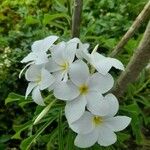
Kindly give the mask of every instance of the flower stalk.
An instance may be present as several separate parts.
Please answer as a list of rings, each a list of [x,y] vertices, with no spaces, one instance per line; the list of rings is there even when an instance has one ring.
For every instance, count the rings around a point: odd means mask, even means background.
[[[134,34],[136,31],[142,24],[150,15],[150,1],[148,1],[148,2],[145,6],[144,8],[133,23],[132,25],[126,33],[122,38],[115,48],[109,56],[112,57],[114,57],[115,56],[123,50],[123,48],[125,45]]]
[[[146,29],[142,39],[138,47],[135,51],[135,52],[130,60],[130,61],[127,66],[124,72],[122,72],[122,73],[118,79],[116,83],[116,85],[113,90],[113,92],[117,97],[121,97],[125,91],[125,88],[126,90],[128,84],[135,81],[138,76],[142,70],[147,64],[150,58],[150,20],[149,22]]]
[[[80,28],[81,16],[82,12],[83,0],[74,0],[74,11],[72,19],[72,38],[75,37],[79,37],[80,35]]]

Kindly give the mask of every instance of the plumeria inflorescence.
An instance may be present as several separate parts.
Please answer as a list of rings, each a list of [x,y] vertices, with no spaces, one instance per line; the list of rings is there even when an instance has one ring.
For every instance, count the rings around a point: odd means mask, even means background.
[[[27,68],[25,75],[26,80],[29,82],[26,92],[26,98],[32,91],[32,98],[38,105],[45,106],[44,99],[42,96],[41,91],[46,90],[53,91],[55,97],[59,100],[66,101],[65,111],[65,115],[67,119],[69,126],[72,130],[78,134],[74,142],[76,146],[83,148],[89,147],[93,145],[97,142],[102,146],[108,146],[116,142],[117,138],[115,132],[120,131],[127,127],[132,119],[126,116],[115,116],[119,108],[119,104],[117,99],[112,93],[108,93],[114,84],[114,80],[109,71],[113,66],[117,69],[124,70],[123,64],[118,60],[114,58],[106,57],[100,54],[96,51],[97,45],[92,53],[88,53],[89,45],[88,43],[83,44],[78,38],[74,38],[66,42],[56,42],[59,38],[56,36],[50,36],[40,40],[36,41],[32,44],[31,48],[31,52],[20,62],[24,63],[28,63],[23,70]]]

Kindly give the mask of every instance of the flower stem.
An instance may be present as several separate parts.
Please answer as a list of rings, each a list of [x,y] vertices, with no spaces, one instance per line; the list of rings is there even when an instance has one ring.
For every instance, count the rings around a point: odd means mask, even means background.
[[[146,29],[142,39],[138,47],[135,51],[128,64],[124,72],[121,74],[116,83],[116,85],[112,91],[117,97],[121,97],[123,94],[129,83],[134,82],[142,70],[147,64],[149,62],[150,56],[150,20],[149,22]]]
[[[112,57],[114,57],[115,56],[123,50],[123,48],[125,45],[134,34],[136,31],[142,24],[150,15],[150,1],[148,1],[148,2],[145,6],[144,8],[133,23],[132,25],[126,33],[122,38],[115,48],[109,56]]]
[[[74,11],[72,19],[72,38],[75,37],[79,37],[80,35],[80,27],[81,17],[83,2],[83,0],[74,0]]]

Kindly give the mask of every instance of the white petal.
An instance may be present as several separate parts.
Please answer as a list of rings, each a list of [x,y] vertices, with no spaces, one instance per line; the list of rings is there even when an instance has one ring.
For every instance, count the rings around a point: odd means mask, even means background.
[[[81,42],[79,38],[74,38],[70,40],[66,43],[76,43],[77,44]]]
[[[54,91],[54,95],[57,99],[66,100],[70,100],[74,99],[79,96],[79,93],[80,95],[78,88],[70,81],[66,81],[68,82],[60,82],[58,86],[56,87],[55,87]]]
[[[49,61],[48,56],[45,52],[38,52],[37,54],[36,52],[36,57],[34,61],[36,65],[44,64],[48,62]]]
[[[107,115],[109,111],[109,105],[107,101],[105,100],[104,99],[102,95],[100,93],[96,92],[91,92],[86,96],[87,102],[87,109],[93,113],[94,115],[98,115],[103,116]]]
[[[33,101],[39,105],[44,106],[45,106],[44,101],[41,95],[40,91],[38,87],[37,87],[33,89],[32,94],[32,99],[35,100]]]
[[[87,82],[89,75],[89,69],[87,65],[83,61],[79,60],[77,61],[75,61],[71,66],[69,72],[70,77],[73,83],[77,85],[77,86],[83,84]]]
[[[21,62],[21,63],[25,63],[31,61],[32,61],[37,65],[44,64],[42,63],[47,63],[48,61],[48,55],[44,52],[32,52],[28,54]]]
[[[54,76],[57,81],[62,81],[62,80],[64,76],[64,71],[60,70],[61,71],[57,71],[53,73]]]
[[[41,75],[41,82],[39,84],[40,90],[43,90],[47,88],[55,82],[55,80],[54,76],[49,73],[46,69],[42,68]]]
[[[86,55],[84,54],[88,53],[89,44],[88,43],[84,43],[84,44],[79,40],[81,39],[75,38],[73,39],[72,40],[72,42],[76,42],[77,44],[76,55],[78,59],[84,59],[82,58],[86,59]],[[71,41],[71,40],[70,40],[70,41]]]
[[[77,47],[80,42],[80,39],[76,38],[74,38],[70,40],[66,43],[66,50],[64,54],[64,58],[66,58],[70,63],[73,62],[75,56],[76,50],[77,52]]]
[[[102,93],[102,94],[108,92],[113,86],[114,82],[113,78],[109,73],[105,75],[105,76],[99,73],[95,73],[90,77],[89,82],[89,84],[88,82],[91,91],[98,91]]]
[[[54,90],[54,89],[57,85],[58,84],[56,80],[53,84],[48,87],[48,91],[50,92],[50,91]]]
[[[102,146],[108,146],[114,144],[117,140],[116,134],[110,129],[106,127],[102,126],[104,127],[100,127],[99,129],[99,133],[98,144],[100,144]]]
[[[96,52],[92,54],[91,57],[91,62],[95,68],[96,68],[98,72],[104,75],[106,75],[112,67],[114,67],[121,70],[124,70],[124,66],[123,65],[119,60],[112,58],[108,57],[104,57],[104,56]]]
[[[49,36],[43,39],[44,40],[39,40],[34,42],[31,48],[32,48],[32,51],[37,52],[41,51],[46,52],[58,38],[57,36]]]
[[[60,43],[54,46],[53,47],[51,51],[52,57],[52,58],[57,64],[62,65],[64,62],[65,61],[63,55],[64,51],[66,47],[66,43],[64,42],[60,42]]]
[[[64,71],[63,80],[61,81],[67,82],[68,80],[68,72]]]
[[[98,134],[95,130],[94,132],[92,132],[88,134],[78,134],[75,139],[74,144],[78,147],[82,148],[86,148],[90,147],[96,143],[98,138]]]
[[[93,116],[90,112],[86,111],[85,112],[80,118],[81,119],[79,119],[71,124],[69,125],[72,130],[77,133],[82,134],[86,134],[90,132],[94,129],[94,127],[92,123]]]
[[[33,62],[29,62],[31,63],[26,64],[24,68],[20,71],[19,76],[20,79],[23,72],[24,72],[27,67],[33,64]]]
[[[27,70],[25,74],[26,80],[30,81],[34,81],[38,80],[40,75],[41,75],[41,66],[33,65],[31,65]]]
[[[109,104],[109,114],[108,112],[107,116],[114,116],[118,111],[119,107],[119,103],[117,99],[114,95],[110,93],[111,94],[107,94],[104,98]]]
[[[38,85],[34,82],[30,82],[28,85],[27,90],[26,88],[25,100],[36,85],[37,86]]]
[[[86,98],[82,96],[78,96],[77,98],[69,102],[68,101],[65,107],[65,114],[69,124],[70,124],[77,120],[83,115],[85,111],[85,107],[87,103],[85,99]]]
[[[109,118],[104,121],[108,124],[106,125],[109,125],[112,129],[112,130],[116,132],[119,131],[123,130],[124,129],[128,126],[131,121],[131,118],[130,118],[126,116],[117,116],[115,117]]]
[[[49,71],[51,72],[55,72],[61,70],[61,67],[51,58],[50,58],[48,63],[45,64],[45,68]]]
[[[88,61],[89,61],[89,58],[88,53],[89,55],[88,49],[90,45],[87,43],[84,44],[80,43],[79,42],[79,46],[76,52],[76,55],[78,59],[83,59],[83,58]]]
[[[64,60],[66,60],[68,62],[70,63],[68,64],[72,63],[75,57],[75,56],[77,45],[76,43],[68,43],[67,42],[66,47],[64,50],[63,56]]]
[[[36,54],[32,52],[30,53],[26,56],[26,57],[21,60],[21,63],[26,63],[30,61],[34,61],[36,58]]]
[[[34,52],[38,52],[43,50],[41,49],[43,44],[43,40],[38,40],[34,42],[33,43],[31,47],[31,50]]]
[[[112,68],[113,67],[120,70],[124,70],[124,67],[122,63],[120,63],[122,62],[114,58],[107,58],[108,60],[106,61],[110,61],[108,62],[112,64]]]

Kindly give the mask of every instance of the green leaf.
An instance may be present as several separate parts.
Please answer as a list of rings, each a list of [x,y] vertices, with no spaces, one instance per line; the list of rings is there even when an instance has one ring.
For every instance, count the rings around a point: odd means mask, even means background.
[[[104,46],[110,48],[110,49],[114,48],[117,42],[115,38],[109,38],[111,39],[106,39],[102,42],[104,42]]]
[[[59,129],[58,136],[59,146],[59,150],[64,150],[64,141],[63,143],[64,139],[63,134],[62,119],[62,110],[60,110],[59,117],[58,127]]]
[[[60,128],[59,130],[59,126],[55,128],[50,134],[49,142],[47,144],[47,148],[48,150],[53,149],[52,146],[53,148],[53,144],[57,138],[57,135],[58,137],[60,133],[59,132]],[[61,128],[63,130],[69,125],[65,122],[63,122]],[[64,141],[64,138],[63,139]]]
[[[32,126],[33,122],[31,120],[25,123],[26,124],[18,125],[13,125],[13,128],[15,131],[16,132],[15,135],[14,135],[10,138],[15,139],[21,139],[20,135],[22,131],[23,131]]]
[[[7,146],[5,144],[1,143],[0,146],[0,150],[6,150],[7,148]]]
[[[10,141],[11,135],[3,135],[1,136],[0,137],[0,143],[3,143],[8,141],[9,139]]]
[[[42,110],[42,111],[35,120],[34,123],[34,125],[40,121],[48,112],[49,110],[56,101],[55,100],[53,101]]]
[[[18,105],[22,108],[27,104],[29,103],[33,103],[33,101],[31,100],[24,100],[24,101],[19,103]]]
[[[27,16],[26,20],[26,24],[29,25],[39,24],[40,23],[39,19],[35,18],[32,16]]]
[[[135,134],[136,139],[136,143],[138,144],[142,144],[144,140],[143,137],[143,135],[141,129],[141,122],[138,115],[136,114],[131,114],[132,121],[131,122],[132,129],[134,136]]]
[[[8,97],[5,99],[5,105],[9,103],[17,102],[19,106],[23,108],[24,106],[25,105],[29,103],[30,103],[34,102],[30,99],[30,97],[27,99],[26,100],[24,96],[11,92],[13,93],[9,93]]]
[[[136,139],[136,143],[139,144],[141,144],[143,141],[143,137],[141,129],[142,120],[141,122],[140,117],[142,114],[142,113],[139,107],[135,101],[134,104],[133,104],[126,106],[121,106],[121,110],[123,110],[129,113],[130,117],[132,118],[131,123],[132,130],[134,135],[135,135]]]
[[[135,103],[130,105],[124,106],[120,106],[120,109],[125,111],[131,113],[139,115],[141,112],[140,108],[139,107],[136,102]]]
[[[31,146],[31,145],[34,141],[36,139],[36,135],[33,135],[27,138],[22,141],[20,146],[21,150],[29,150]]]
[[[130,135],[125,133],[117,133],[118,141],[121,143],[125,142],[124,141],[129,139],[130,137]]]
[[[5,100],[5,105],[12,102],[19,101],[24,101],[25,99],[25,97],[23,96],[12,92],[11,94],[10,92],[8,96]]]
[[[66,138],[67,142],[66,149],[71,150],[69,149],[73,149],[74,145],[74,141],[75,135],[71,129],[67,129],[70,131],[68,131],[67,140]]]
[[[31,146],[36,140],[43,131],[56,119],[54,118],[52,119],[51,120],[51,121],[45,123],[36,133],[36,134],[27,138],[22,141],[20,146],[21,150],[29,150]]]
[[[70,18],[67,14],[63,13],[57,13],[59,14],[54,14],[52,15],[48,14],[44,14],[43,24],[45,25],[50,24],[50,22],[56,19],[61,18],[65,18],[68,22],[70,25]]]

